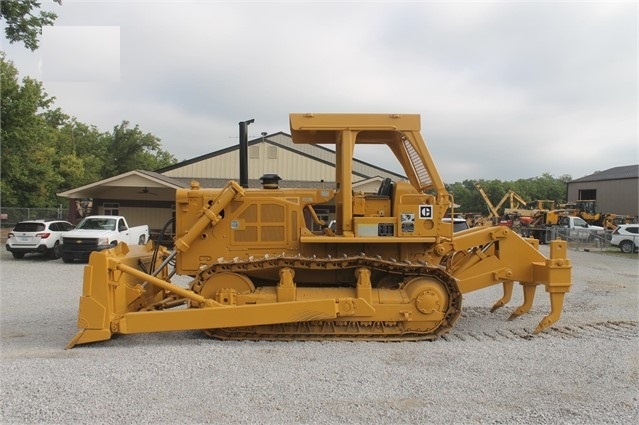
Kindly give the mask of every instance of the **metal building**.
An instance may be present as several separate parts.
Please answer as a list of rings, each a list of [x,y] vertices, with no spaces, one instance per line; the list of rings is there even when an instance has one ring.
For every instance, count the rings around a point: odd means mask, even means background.
[[[612,213],[637,217],[639,213],[639,165],[626,165],[612,168],[573,180],[567,183],[567,202],[574,202],[580,200],[596,200],[599,212],[606,213]]]

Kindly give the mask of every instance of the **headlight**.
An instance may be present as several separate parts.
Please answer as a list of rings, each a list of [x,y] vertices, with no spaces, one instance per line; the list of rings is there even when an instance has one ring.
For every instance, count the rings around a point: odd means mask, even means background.
[[[108,245],[109,243],[109,239],[107,238],[99,238],[98,241],[98,245]]]

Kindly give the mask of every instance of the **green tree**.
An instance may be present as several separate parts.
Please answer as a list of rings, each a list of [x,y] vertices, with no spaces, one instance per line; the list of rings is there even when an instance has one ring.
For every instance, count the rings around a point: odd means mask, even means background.
[[[42,33],[42,26],[52,25],[57,17],[55,13],[41,10],[37,13],[41,6],[39,0],[2,0],[0,3],[0,18],[6,21],[5,34],[10,43],[22,41],[28,49],[32,51],[37,50],[39,43],[38,38]],[[52,0],[60,5],[63,0]]]
[[[43,90],[41,83],[28,77],[23,78],[21,84],[18,78],[18,73],[12,62],[6,61],[4,55],[0,53],[0,72],[2,85],[0,111],[0,132],[1,168],[0,195],[4,206],[28,206],[37,207],[54,205],[55,190],[63,179],[55,170],[52,161],[56,153],[53,145],[56,135],[54,129],[49,126],[42,113],[54,101]]]
[[[171,154],[165,151],[161,148],[160,139],[150,133],[143,133],[137,124],[132,128],[129,127],[130,123],[124,120],[120,125],[115,126],[108,141],[108,149],[110,160],[104,164],[103,174],[103,178],[112,176],[136,169],[154,170],[160,168],[176,163],[177,159]]]
[[[28,77],[19,80],[18,72],[12,62],[5,60],[4,54],[0,52],[0,76],[2,88],[0,92],[0,150],[2,154],[0,166],[0,199],[4,206],[18,206],[41,207],[58,205],[61,201],[55,194],[135,169],[155,170],[178,162],[174,156],[161,148],[160,139],[149,133],[143,133],[137,125],[131,129],[127,120],[115,127],[112,133],[100,132],[96,127],[82,123],[64,113],[60,108],[52,109],[54,98],[49,97],[44,90],[41,83]]]
[[[100,133],[95,126],[91,126],[78,122],[75,117],[69,117],[59,109],[48,111],[44,114],[50,126],[56,128],[57,135],[55,149],[57,154],[54,160],[54,166],[64,179],[59,188],[58,192],[67,190],[102,179],[102,172],[105,161],[109,160],[107,148],[109,136],[105,133]]]
[[[510,189],[529,202],[540,200],[551,200],[561,203],[566,201],[567,182],[572,180],[571,176],[565,174],[557,178],[545,173],[538,177],[527,179],[519,179],[515,181],[483,180],[478,181],[494,207],[496,207]],[[479,212],[486,216],[489,212],[488,206],[475,185],[476,181],[472,180],[465,180],[461,182],[456,182],[447,186],[448,191],[453,194],[455,203],[459,205],[458,211],[465,212]],[[506,202],[498,212],[503,214],[503,209],[510,206]]]
[[[448,192],[452,194],[455,204],[459,205],[458,210],[468,212],[473,210],[470,207],[472,203],[471,200],[473,195],[472,191],[461,182],[456,182],[446,186]]]

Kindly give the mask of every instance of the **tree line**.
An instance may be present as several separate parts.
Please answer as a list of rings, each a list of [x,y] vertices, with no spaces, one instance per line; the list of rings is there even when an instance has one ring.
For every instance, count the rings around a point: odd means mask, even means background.
[[[446,185],[447,190],[453,195],[455,204],[459,205],[457,211],[468,213],[480,213],[485,216],[490,213],[488,206],[475,184],[479,183],[493,206],[497,205],[504,197],[511,190],[529,203],[539,200],[549,200],[558,203],[565,203],[567,194],[567,183],[572,179],[570,175],[563,175],[557,178],[545,172],[540,176],[532,178],[511,181],[491,180],[467,180]],[[503,208],[510,206],[508,199],[499,213],[503,213]]]
[[[114,126],[111,132],[102,132],[93,125],[83,123],[65,113],[59,108],[53,108],[54,98],[48,96],[40,82],[29,77],[19,78],[18,72],[12,62],[6,59],[4,53],[0,53],[1,102],[0,125],[1,162],[0,177],[0,197],[3,207],[45,207],[56,206],[62,202],[55,194],[136,169],[153,170],[176,163],[177,159],[170,153],[162,149],[160,139],[152,134],[143,132],[138,125],[132,125],[126,120]]]

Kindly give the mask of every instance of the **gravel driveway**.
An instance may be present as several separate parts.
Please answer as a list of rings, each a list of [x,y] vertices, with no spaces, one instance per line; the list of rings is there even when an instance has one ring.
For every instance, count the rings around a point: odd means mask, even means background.
[[[31,256],[16,261],[3,249],[0,260],[1,423],[88,423],[95,424],[173,423],[385,423],[469,424],[478,423],[563,424],[639,423],[639,395],[638,256],[609,252],[568,251],[573,264],[573,289],[567,294],[562,318],[552,329],[533,337],[529,333],[549,310],[549,296],[540,287],[531,313],[510,322],[505,320],[522,300],[519,287],[510,305],[492,314],[488,309],[502,294],[499,286],[465,295],[462,315],[452,332],[437,341],[408,343],[334,342],[227,342],[208,339],[200,331],[118,336],[109,341],[63,349],[76,331],[77,306],[81,290],[83,265]]]

